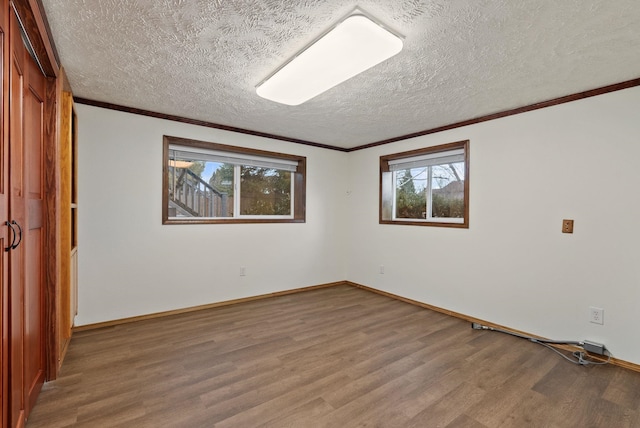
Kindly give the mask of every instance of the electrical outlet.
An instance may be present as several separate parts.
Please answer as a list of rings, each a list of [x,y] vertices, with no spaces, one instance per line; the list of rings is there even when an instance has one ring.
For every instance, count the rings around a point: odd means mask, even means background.
[[[384,274],[384,265],[380,265],[379,270],[379,274]]]
[[[563,219],[562,224],[562,233],[567,233],[572,234],[573,232],[573,228],[574,220],[570,219]]]
[[[592,323],[603,325],[604,323],[604,309],[595,307],[589,307],[589,321]]]
[[[243,266],[241,266],[240,269],[240,276],[246,276],[246,268]]]

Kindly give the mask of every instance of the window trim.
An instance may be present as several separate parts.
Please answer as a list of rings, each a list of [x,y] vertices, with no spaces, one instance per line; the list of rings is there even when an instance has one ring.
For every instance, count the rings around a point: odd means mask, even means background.
[[[380,177],[379,198],[379,224],[427,226],[458,228],[469,228],[469,139],[455,142],[408,151],[380,156],[379,173]],[[389,167],[389,163],[397,160],[446,152],[460,149],[464,150],[464,208],[464,218],[462,222],[448,219],[394,219],[394,193],[393,173]]]
[[[306,223],[306,157],[262,150],[221,144],[178,137],[163,135],[162,176],[162,224],[222,224],[255,223]],[[294,161],[299,162],[296,171],[292,173],[293,205],[293,215],[285,217],[261,216],[222,217],[214,218],[207,217],[191,218],[177,218],[169,217],[169,173],[168,162],[170,145],[175,145],[224,152],[241,156],[255,156]]]

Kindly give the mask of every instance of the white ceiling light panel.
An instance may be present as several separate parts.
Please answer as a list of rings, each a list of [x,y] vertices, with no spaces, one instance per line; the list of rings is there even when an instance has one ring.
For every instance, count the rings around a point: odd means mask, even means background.
[[[361,14],[355,14],[346,18],[322,37],[295,56],[266,80],[257,86],[256,91],[259,96],[286,105],[299,105],[337,85],[399,53],[404,45],[401,38]]]

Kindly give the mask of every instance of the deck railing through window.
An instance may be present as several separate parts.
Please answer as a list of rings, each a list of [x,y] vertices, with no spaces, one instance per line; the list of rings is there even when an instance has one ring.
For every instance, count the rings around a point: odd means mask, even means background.
[[[188,169],[184,168],[170,167],[169,168],[169,205],[170,217],[177,217],[181,216],[192,217],[225,217],[229,216],[228,210],[229,202],[229,198],[227,193],[221,192],[203,180],[196,174]]]

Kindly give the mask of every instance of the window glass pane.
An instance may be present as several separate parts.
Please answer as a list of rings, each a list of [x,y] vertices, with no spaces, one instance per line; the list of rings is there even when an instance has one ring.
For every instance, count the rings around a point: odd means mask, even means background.
[[[395,184],[395,217],[405,219],[425,219],[427,210],[426,199],[427,177],[428,167],[419,168],[405,169],[394,172]]]
[[[455,163],[442,164],[419,168],[408,168],[394,172],[395,188],[395,218],[400,219],[458,218],[464,218],[464,161]]]
[[[204,172],[203,177],[216,192],[220,194],[220,209],[216,212],[216,216],[223,217],[233,217],[234,213],[234,205],[233,201],[234,195],[234,165],[226,163],[207,162]]]
[[[285,170],[246,166],[241,166],[240,169],[240,215],[291,215],[291,172]]]
[[[221,163],[186,159],[182,156],[178,158],[170,154],[168,169],[168,205],[169,217],[181,218],[198,217],[233,217],[233,165]]]
[[[431,215],[435,218],[463,218],[465,210],[464,203],[464,162],[436,165],[431,167],[432,199]]]
[[[463,228],[469,228],[469,150],[469,140],[450,143],[380,156],[380,193],[379,220],[380,224],[395,224]]]
[[[305,223],[306,179],[306,157],[167,136],[163,137],[163,169],[162,218],[163,224],[218,224],[241,223]]]

